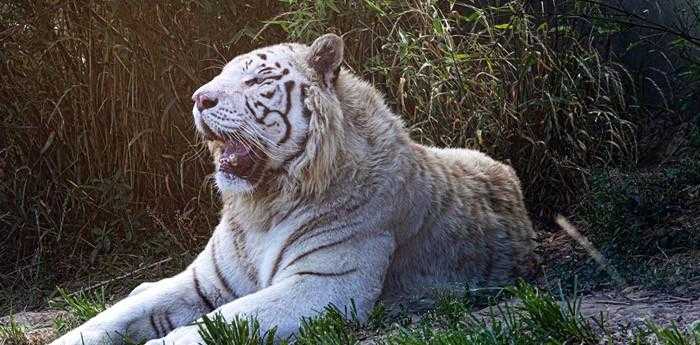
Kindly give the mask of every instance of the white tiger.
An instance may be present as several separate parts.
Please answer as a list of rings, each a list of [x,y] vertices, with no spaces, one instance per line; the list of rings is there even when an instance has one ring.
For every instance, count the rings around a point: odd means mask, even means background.
[[[186,270],[172,277],[137,287],[128,297],[52,343],[56,345],[98,344],[106,340],[119,345],[123,336],[148,340],[147,344],[196,344],[202,342],[195,322],[204,315],[220,314],[228,320],[237,317],[258,317],[264,330],[277,326],[277,335],[284,339],[297,332],[301,318],[314,315],[331,303],[343,310],[353,301],[359,318],[364,319],[378,298],[393,299],[421,292],[424,288],[455,282],[469,282],[472,286],[504,283],[530,269],[534,233],[523,203],[518,179],[511,168],[473,150],[428,148],[412,142],[401,120],[390,111],[376,89],[341,67],[344,45],[340,37],[330,34],[319,37],[310,47],[299,44],[282,44],[259,49],[231,60],[215,78],[195,91],[193,114],[197,130],[208,143],[216,166],[216,182],[224,202],[221,219],[206,247]]]

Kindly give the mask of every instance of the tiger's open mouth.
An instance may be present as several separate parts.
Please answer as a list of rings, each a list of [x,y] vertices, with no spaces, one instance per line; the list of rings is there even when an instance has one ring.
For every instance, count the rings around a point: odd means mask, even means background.
[[[254,153],[249,145],[241,141],[225,141],[224,144],[222,153],[219,159],[219,170],[225,173],[235,175],[239,177],[246,178],[250,177],[254,166]]]
[[[218,170],[231,179],[236,177],[246,179],[250,179],[255,176],[258,171],[258,167],[263,156],[261,151],[253,144],[247,140],[241,139],[226,138],[208,133],[205,140],[216,141],[221,151],[218,162]]]

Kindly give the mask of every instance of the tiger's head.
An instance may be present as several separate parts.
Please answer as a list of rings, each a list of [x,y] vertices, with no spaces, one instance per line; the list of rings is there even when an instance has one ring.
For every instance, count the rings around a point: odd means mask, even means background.
[[[343,43],[340,37],[329,34],[320,37],[310,46],[299,44],[283,44],[266,47],[236,57],[222,68],[221,73],[195,91],[192,97],[194,102],[193,113],[196,128],[206,141],[214,159],[216,185],[223,194],[240,193],[253,194],[261,190],[282,189],[292,184],[311,192],[318,192],[326,186],[343,136],[342,113],[334,88],[343,58]]]

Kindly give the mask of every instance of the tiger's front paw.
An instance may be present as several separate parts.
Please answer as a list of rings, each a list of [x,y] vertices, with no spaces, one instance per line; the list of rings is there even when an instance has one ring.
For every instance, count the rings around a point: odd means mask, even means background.
[[[159,339],[155,339],[148,341],[145,345],[191,345],[204,344],[203,340],[199,333],[199,327],[195,325],[191,326],[186,326],[180,327],[174,330],[164,337]]]

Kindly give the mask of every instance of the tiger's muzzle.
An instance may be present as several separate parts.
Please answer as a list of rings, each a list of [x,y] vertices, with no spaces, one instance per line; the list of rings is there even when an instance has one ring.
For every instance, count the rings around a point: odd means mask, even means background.
[[[212,115],[206,110],[213,110],[219,103],[219,99],[215,94],[204,92],[193,96],[198,115],[201,119],[198,123],[197,129],[201,132],[205,140],[217,142],[221,148],[221,152],[218,163],[218,170],[230,179],[239,178],[250,180],[257,178],[264,163],[264,153],[250,140],[243,137],[242,133],[227,132],[213,129],[207,124],[206,117]]]

